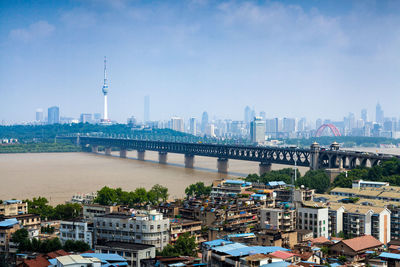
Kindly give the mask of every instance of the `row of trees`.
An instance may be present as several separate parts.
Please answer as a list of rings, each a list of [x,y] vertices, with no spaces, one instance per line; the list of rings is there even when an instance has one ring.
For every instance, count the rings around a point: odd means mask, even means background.
[[[103,205],[111,205],[115,204],[119,205],[138,206],[146,204],[157,204],[161,201],[166,201],[169,195],[168,192],[168,188],[165,187],[158,184],[156,184],[148,191],[144,188],[137,188],[133,191],[124,191],[120,188],[114,189],[106,186],[101,189],[97,192],[97,196],[94,202]]]
[[[82,208],[81,205],[74,203],[60,204],[54,207],[49,204],[48,200],[44,197],[38,197],[31,200],[25,200],[28,204],[28,213],[39,214],[42,219],[53,220],[53,219],[60,220],[65,220],[72,219],[79,216],[81,213]]]
[[[366,180],[384,182],[388,182],[392,185],[400,186],[400,160],[396,158],[391,159],[383,162],[379,165],[370,168],[364,167],[365,168],[359,167],[346,173],[342,173],[336,177],[333,183],[333,186],[338,187],[352,188],[352,181],[361,179]]]
[[[29,252],[34,252],[47,253],[55,251],[60,249],[64,249],[66,251],[81,252],[89,250],[90,246],[86,243],[82,241],[76,241],[70,240],[66,241],[63,246],[58,238],[44,240],[44,241],[35,238],[29,239],[29,235],[26,229],[23,228],[18,230],[12,235],[12,239],[18,246],[18,251]]]
[[[317,193],[324,193],[329,189],[330,185],[330,180],[327,174],[322,170],[311,170],[307,172],[303,177],[300,173],[297,169],[297,179],[295,183],[296,186],[300,186],[303,185],[308,188],[315,189]],[[294,175],[294,170],[290,168],[286,168],[284,169],[267,172],[260,176],[256,174],[249,174],[245,180],[249,182],[256,182],[267,183],[273,181],[283,181],[287,184],[292,184],[293,179]]]
[[[36,153],[57,152],[77,152],[81,151],[81,147],[75,145],[69,142],[64,142],[60,143],[34,143],[14,144],[0,145],[0,153]]]

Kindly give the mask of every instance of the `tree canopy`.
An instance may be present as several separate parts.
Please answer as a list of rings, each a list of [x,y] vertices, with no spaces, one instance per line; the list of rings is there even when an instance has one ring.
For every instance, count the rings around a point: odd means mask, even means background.
[[[38,214],[42,219],[53,219],[66,220],[75,218],[80,216],[82,208],[80,204],[74,203],[60,204],[54,207],[48,204],[48,200],[43,197],[38,197],[31,200],[25,200],[28,204],[28,213]]]
[[[193,196],[198,197],[205,196],[209,196],[211,192],[212,187],[210,186],[205,186],[203,182],[197,182],[197,183],[189,185],[185,190],[185,193],[188,197]]]
[[[168,244],[159,254],[162,256],[195,256],[197,255],[196,250],[197,246],[195,241],[195,237],[190,235],[190,233],[186,232],[178,237],[178,238],[174,245]]]
[[[303,185],[308,188],[315,189],[317,193],[321,193],[321,194],[325,192],[329,189],[330,185],[330,181],[329,177],[324,170],[310,170],[302,177],[298,178],[295,185],[299,186]]]
[[[120,205],[126,205],[133,206],[146,204],[148,203],[153,204],[157,204],[161,201],[166,201],[169,195],[168,192],[168,188],[165,187],[158,184],[156,184],[148,191],[144,188],[137,188],[133,191],[124,191],[120,188],[114,189],[106,186],[101,189],[97,192],[97,196],[94,202],[103,205],[111,205],[115,204]]]

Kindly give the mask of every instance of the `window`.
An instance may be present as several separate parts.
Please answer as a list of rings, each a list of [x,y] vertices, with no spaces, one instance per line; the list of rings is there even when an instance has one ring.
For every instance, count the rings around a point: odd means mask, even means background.
[[[154,225],[150,225],[150,230],[153,230],[154,229]]]
[[[146,229],[146,225],[142,225],[142,229]]]
[[[160,230],[161,229],[161,225],[157,225],[157,229]]]
[[[133,229],[133,224],[130,224],[130,228]]]
[[[116,223],[116,227],[119,227],[119,223]]]
[[[139,230],[140,228],[140,226],[138,225],[136,225],[136,229]]]
[[[112,227],[112,223],[110,221],[109,226],[110,227]]]
[[[126,224],[123,224],[123,228],[126,228]]]

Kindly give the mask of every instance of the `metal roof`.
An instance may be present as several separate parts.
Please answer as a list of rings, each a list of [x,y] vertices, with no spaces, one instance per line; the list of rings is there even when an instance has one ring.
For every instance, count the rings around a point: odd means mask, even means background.
[[[264,254],[268,254],[277,251],[288,251],[290,250],[281,247],[267,246],[252,246],[250,247],[247,246],[243,247],[230,250],[224,252],[234,257],[239,256],[243,256],[251,254],[260,254],[258,253]]]
[[[221,243],[229,244],[233,243],[233,242],[223,239],[215,239],[217,240],[207,241],[209,242],[205,242],[202,244],[212,247],[220,246],[223,244]]]
[[[388,258],[393,259],[400,260],[400,254],[391,253],[383,252],[378,256],[381,258]]]
[[[240,243],[231,243],[231,244],[215,247],[212,249],[218,252],[227,253],[229,251],[238,249],[242,248],[246,248],[247,246]]]
[[[19,223],[17,219],[15,218],[11,218],[13,219],[7,219],[3,221],[0,221],[0,227],[9,227],[15,225]]]
[[[239,237],[255,237],[255,234],[253,233],[243,233],[239,234],[233,234],[227,235],[228,238]]]
[[[259,267],[286,267],[291,265],[292,264],[284,261],[278,261],[280,262],[275,262],[267,264],[262,265]]]
[[[83,257],[88,258],[96,258],[102,261],[106,261],[111,262],[109,261],[116,262],[125,262],[126,260],[121,256],[117,254],[98,253],[85,253],[83,254],[79,254]]]

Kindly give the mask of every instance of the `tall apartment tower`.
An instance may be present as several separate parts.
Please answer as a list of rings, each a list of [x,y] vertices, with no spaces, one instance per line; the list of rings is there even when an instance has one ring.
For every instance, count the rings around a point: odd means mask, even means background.
[[[196,135],[197,131],[196,119],[195,117],[191,117],[189,121],[189,133],[193,135]]]
[[[250,124],[250,129],[251,141],[254,143],[259,144],[263,144],[265,141],[265,137],[266,125],[264,120],[260,117],[254,117],[254,119]]]

